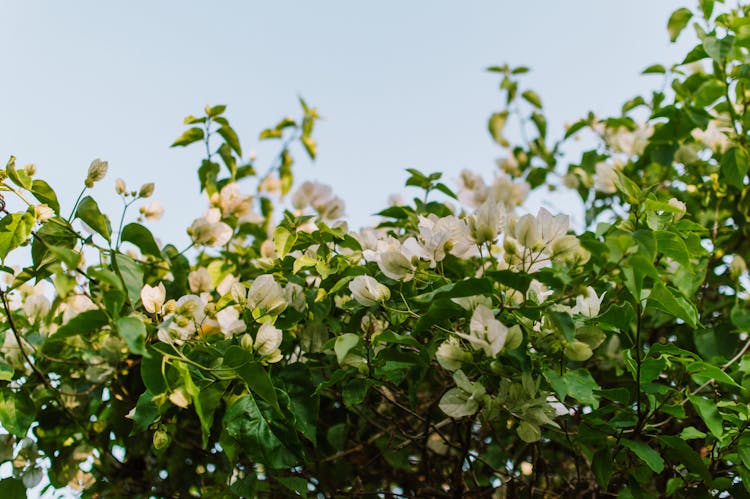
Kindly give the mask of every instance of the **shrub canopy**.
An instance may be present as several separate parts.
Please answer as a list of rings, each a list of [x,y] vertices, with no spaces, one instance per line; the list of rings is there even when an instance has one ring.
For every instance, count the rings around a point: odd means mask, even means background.
[[[540,96],[523,85],[524,67],[489,67],[499,79],[505,106],[489,116],[489,135],[506,151],[493,180],[463,170],[455,188],[441,182],[441,174],[410,170],[406,184],[420,191],[411,202],[395,202],[381,211],[379,225],[352,232],[343,219],[344,204],[326,186],[309,181],[293,187],[293,154],[315,155],[316,109],[301,101],[301,113],[261,132],[259,139],[279,142],[279,152],[266,171],[245,155],[221,105],[185,119],[186,130],[172,145],[206,147],[197,176],[210,208],[187,229],[193,244],[184,250],[159,242],[147,223],[162,213],[149,183],[133,191],[119,178],[114,189],[123,202],[122,214],[110,219],[87,191],[107,175],[108,163],[95,159],[69,215],[33,166],[18,167],[12,157],[0,177],[5,198],[0,230],[0,256],[6,264],[26,257],[26,268],[3,267],[0,390],[0,460],[12,463],[13,476],[0,480],[0,491],[12,498],[45,480],[51,488],[73,487],[86,497],[282,496],[335,497],[561,497],[747,497],[750,480],[750,334],[746,259],[749,249],[750,6],[732,8],[702,0],[696,10],[678,9],[668,21],[672,41],[692,22],[699,43],[675,66],[651,66],[643,72],[663,75],[663,88],[624,103],[620,116],[604,118],[590,114],[569,126],[559,140],[550,137]],[[579,196],[586,216],[582,229],[552,208],[528,214],[521,206],[531,190],[570,189]],[[566,143],[582,136],[585,149],[576,159],[561,155]]]

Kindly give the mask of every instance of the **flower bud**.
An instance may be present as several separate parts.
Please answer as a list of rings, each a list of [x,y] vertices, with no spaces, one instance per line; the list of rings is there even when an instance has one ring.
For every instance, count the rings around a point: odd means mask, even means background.
[[[150,197],[153,193],[155,188],[155,183],[151,182],[142,185],[138,193],[138,197],[141,198],[146,198]]]
[[[253,338],[248,334],[243,334],[240,341],[240,345],[242,348],[251,352],[253,351]]]
[[[686,212],[686,204],[680,201],[675,198],[671,198],[668,202],[669,205],[673,207],[678,209],[679,211],[673,215],[675,221],[682,218]]]
[[[352,293],[352,297],[359,303],[364,306],[372,306],[382,301],[390,299],[390,290],[385,286],[381,284],[371,276],[360,275],[354,278],[349,284],[349,288]]]
[[[98,159],[93,160],[88,170],[88,174],[85,182],[87,187],[92,187],[94,183],[99,181],[103,179],[107,173],[108,167],[108,163],[97,158]]]
[[[117,195],[121,195],[127,192],[127,187],[125,181],[121,178],[117,178],[115,181],[115,188]]]
[[[24,170],[25,174],[30,177],[34,176],[37,170],[36,165],[32,163],[25,165]]]

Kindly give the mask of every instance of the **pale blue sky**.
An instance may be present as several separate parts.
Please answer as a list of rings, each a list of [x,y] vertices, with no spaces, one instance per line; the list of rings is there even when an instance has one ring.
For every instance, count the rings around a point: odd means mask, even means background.
[[[201,149],[168,149],[169,144],[181,133],[183,116],[200,112],[205,104],[227,103],[227,115],[241,136],[245,150],[258,150],[260,166],[271,161],[270,151],[257,145],[257,133],[284,115],[297,113],[297,95],[303,95],[327,119],[318,126],[319,158],[315,166],[299,161],[297,177],[330,183],[345,200],[354,226],[368,223],[368,215],[384,207],[388,194],[402,190],[406,167],[445,172],[449,184],[463,167],[491,175],[503,151],[492,143],[486,131],[486,117],[499,106],[498,79],[483,68],[505,62],[533,67],[527,81],[543,97],[552,135],[558,137],[563,123],[574,120],[590,109],[600,113],[614,113],[625,99],[659,85],[658,77],[638,75],[648,64],[674,62],[682,52],[669,44],[665,26],[670,12],[685,3],[672,0],[606,0],[308,2],[207,2],[157,1],[106,2],[6,1],[0,5],[0,64],[4,73],[0,83],[0,157],[16,155],[20,164],[36,162],[39,174],[56,188],[67,212],[79,190],[91,159],[98,157],[110,161],[110,174],[94,191],[115,220],[118,216],[113,187],[115,177],[123,177],[132,188],[147,180],[157,182],[155,197],[167,208],[162,222],[152,225],[163,240],[187,244],[184,228],[206,207],[197,192],[196,170]]]

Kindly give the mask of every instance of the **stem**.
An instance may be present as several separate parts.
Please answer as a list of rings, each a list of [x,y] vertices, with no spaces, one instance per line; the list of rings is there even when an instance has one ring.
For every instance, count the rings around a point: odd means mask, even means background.
[[[82,190],[79,194],[73,206],[71,213],[67,219],[68,220],[66,220],[69,224],[73,217],[76,212],[77,207],[83,196],[87,188],[85,185]]]

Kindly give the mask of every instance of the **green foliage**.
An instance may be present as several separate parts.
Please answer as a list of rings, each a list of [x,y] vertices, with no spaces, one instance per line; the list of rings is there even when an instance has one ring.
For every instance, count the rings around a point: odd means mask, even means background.
[[[522,84],[526,67],[494,66],[488,70],[499,77],[503,105],[488,116],[490,137],[506,151],[492,184],[465,170],[455,190],[441,182],[442,173],[407,169],[406,186],[423,191],[412,202],[383,209],[379,226],[352,232],[342,220],[343,204],[326,186],[307,181],[293,190],[296,153],[315,159],[317,111],[300,98],[300,117],[286,117],[260,133],[259,140],[278,141],[278,152],[259,175],[257,158],[247,158],[222,105],[206,107],[202,115],[184,118],[187,129],[172,146],[201,145],[206,154],[196,171],[211,208],[187,229],[193,243],[185,251],[161,242],[148,227],[148,209],[137,222],[127,218],[127,207],[152,195],[152,184],[132,192],[117,180],[123,208],[117,230],[87,190],[107,174],[107,162],[93,161],[67,220],[52,187],[11,158],[0,176],[0,188],[27,206],[13,213],[2,206],[0,254],[9,277],[1,289],[2,319],[0,375],[0,462],[12,462],[12,476],[0,481],[8,497],[20,497],[45,476],[49,487],[82,489],[84,497],[339,497],[390,494],[418,497],[513,497],[544,494],[563,497],[746,497],[750,492],[750,309],[746,260],[750,252],[750,204],[747,141],[749,91],[750,8],[702,0],[696,10],[678,9],[667,22],[673,42],[696,19],[697,44],[677,66],[653,65],[643,71],[664,78],[663,89],[626,101],[620,115],[600,119],[589,113],[552,139],[539,95]],[[586,222],[578,232],[565,216],[546,211],[521,216],[517,210],[530,190],[565,189],[578,193]],[[566,143],[581,136],[585,151],[573,159],[562,154]],[[17,272],[7,265],[26,249],[32,265]]]

